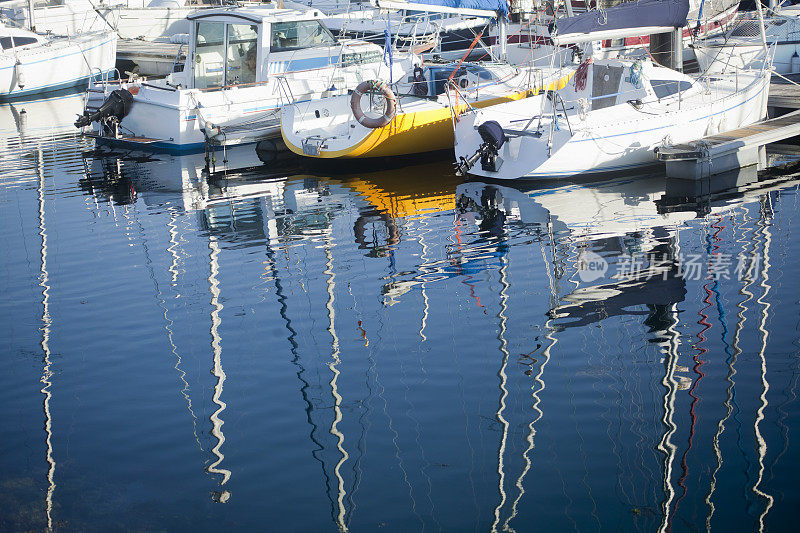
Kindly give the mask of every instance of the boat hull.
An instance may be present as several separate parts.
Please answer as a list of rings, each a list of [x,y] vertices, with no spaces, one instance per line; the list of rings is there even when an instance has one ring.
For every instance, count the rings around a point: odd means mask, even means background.
[[[86,110],[92,112],[100,107],[114,89],[126,89],[134,93],[131,110],[120,122],[116,132],[97,122],[92,124],[92,133],[99,142],[125,145],[174,153],[203,150],[207,144],[224,146],[257,142],[261,139],[280,136],[280,108],[287,103],[299,104],[332,95],[346,94],[348,89],[357,86],[361,78],[381,79],[389,76],[389,70],[381,60],[340,67],[338,54],[320,57],[321,52],[309,48],[307,59],[301,52],[290,52],[292,61],[280,61],[281,55],[268,61],[271,76],[262,82],[205,89],[187,88],[187,72],[172,73],[166,80],[103,83],[90,86]],[[410,56],[398,55],[392,69],[392,78],[396,79],[406,71]],[[375,50],[373,45],[348,43],[347,50]],[[302,70],[291,62],[301,66],[310,62],[324,62],[322,67]]]
[[[395,156],[449,149],[453,146],[452,112],[450,106],[440,105],[433,108],[411,113],[402,113],[397,116],[386,126],[366,131],[362,139],[343,149],[330,151],[322,150],[316,155],[305,153],[302,147],[302,142],[298,136],[290,133],[293,122],[291,117],[284,115],[288,121],[286,129],[281,129],[284,142],[291,151],[299,155],[324,159],[345,158],[362,158]],[[528,97],[530,93],[523,91],[476,103],[472,106],[479,108]],[[466,105],[453,108],[457,115],[466,111]],[[347,98],[347,108],[349,112],[349,98]],[[293,114],[294,108],[288,113]]]
[[[114,69],[117,39],[115,34],[108,32],[102,32],[69,39],[65,38],[54,39],[45,45],[17,50],[15,55],[7,54],[0,56],[0,101],[26,97],[76,86],[86,85],[91,78],[99,79],[105,76]]]
[[[447,99],[431,100],[414,99],[404,102],[401,97],[400,112],[385,126],[373,129],[362,126],[352,116],[349,97],[338,97],[334,99],[321,100],[303,109],[298,106],[287,106],[282,113],[281,133],[286,146],[296,154],[319,159],[391,157],[450,149],[454,143],[453,123],[454,115],[459,116],[468,110],[467,105],[454,100],[452,108]],[[531,97],[539,93],[539,89],[525,90],[509,90],[492,96],[488,89],[484,89],[484,99],[469,100],[469,107],[477,109]],[[348,118],[338,125],[338,131],[332,136],[334,129],[326,124],[320,127],[314,116],[344,116]],[[571,78],[571,73],[555,79],[545,86],[544,90],[557,90],[563,88]],[[307,138],[317,136],[327,140],[314,151],[304,150]]]
[[[764,72],[742,89],[719,99],[709,96],[695,102],[678,102],[664,107],[661,113],[639,112],[625,113],[627,104],[616,111],[621,115],[616,119],[610,119],[614,112],[610,110],[602,120],[581,123],[572,115],[572,125],[560,118],[548,143],[549,126],[540,138],[529,135],[511,136],[499,150],[500,166],[494,171],[484,170],[479,163],[469,170],[470,174],[493,179],[527,179],[558,178],[589,174],[616,174],[659,164],[653,149],[666,144],[686,143],[711,135],[728,131],[759,121],[765,117],[769,85],[769,72]],[[476,126],[487,118],[471,112],[456,127],[456,160],[460,161],[473,155],[480,144]],[[531,102],[527,110],[507,107],[502,112],[507,115],[530,116]]]

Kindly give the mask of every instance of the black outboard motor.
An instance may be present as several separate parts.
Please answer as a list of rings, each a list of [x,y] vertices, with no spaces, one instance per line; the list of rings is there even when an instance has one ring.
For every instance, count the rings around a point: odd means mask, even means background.
[[[115,117],[116,121],[119,121],[127,115],[133,102],[133,95],[128,90],[122,89],[117,89],[112,92],[100,107],[93,113],[89,113],[87,109],[83,115],[79,116],[74,125],[79,128],[90,125],[92,122],[104,120],[111,117]]]
[[[467,158],[461,157],[460,162],[456,163],[456,174],[463,177],[478,160],[480,160],[482,170],[490,172],[496,172],[502,162],[498,156],[499,150],[508,139],[503,131],[502,127],[497,121],[487,121],[478,126],[478,132],[483,142],[475,153],[471,157]]]

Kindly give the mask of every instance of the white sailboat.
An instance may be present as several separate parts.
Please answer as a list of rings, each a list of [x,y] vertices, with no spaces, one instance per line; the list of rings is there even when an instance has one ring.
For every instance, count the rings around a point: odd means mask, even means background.
[[[325,11],[331,16],[326,22],[330,29],[342,37],[363,39],[383,45],[386,29],[390,33],[397,49],[406,51],[419,50],[425,59],[453,60],[461,58],[472,42],[480,35],[479,44],[475,49],[476,53],[488,46],[491,21],[467,11],[447,13],[432,11],[440,2],[408,2],[402,1],[381,1],[379,6],[373,8],[368,4],[357,4],[355,8],[349,6],[340,12]],[[324,5],[313,2],[314,6],[325,10]]]
[[[31,31],[6,25],[0,21],[0,43],[2,50],[0,57],[0,101],[54,91],[70,87],[85,85],[92,78],[100,79],[108,75],[114,68],[117,38],[115,33],[108,31],[87,33],[73,37],[54,37],[37,34]]]
[[[765,38],[771,49],[769,54],[765,52],[761,36],[759,20],[753,13],[740,14],[734,27],[724,35],[699,41],[693,46],[701,72],[708,74],[730,73],[743,68],[762,68],[766,61],[771,63],[773,71],[782,74],[800,72],[800,6],[789,6],[774,12],[771,16],[764,17]]]
[[[0,3],[0,15],[18,26],[30,28],[39,33],[63,36],[75,36],[88,32],[112,30],[116,28],[118,20],[118,9],[130,0],[11,0]]]
[[[544,94],[522,101],[502,104],[465,114],[455,126],[455,155],[460,172],[498,179],[561,177],[592,173],[620,172],[657,163],[653,150],[660,146],[691,141],[756,122],[765,118],[770,76],[767,69],[741,72],[734,76],[696,79],[650,62],[613,59],[589,60],[581,65],[570,86],[561,91]],[[584,42],[640,31],[661,32],[685,25],[688,0],[642,2],[652,8],[639,17],[637,12],[629,11],[631,18],[613,21],[614,8],[607,10],[607,22],[602,24],[594,13],[563,19],[562,42]],[[667,4],[673,7],[672,13],[664,9]]]

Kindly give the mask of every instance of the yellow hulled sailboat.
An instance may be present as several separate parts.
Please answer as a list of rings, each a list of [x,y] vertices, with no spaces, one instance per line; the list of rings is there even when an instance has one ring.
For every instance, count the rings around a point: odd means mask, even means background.
[[[417,66],[408,78],[390,87],[378,81],[365,81],[350,95],[343,95],[284,106],[282,111],[281,132],[286,146],[296,154],[316,158],[364,158],[405,155],[453,148],[453,121],[470,108],[480,108],[536,95],[545,90],[558,90],[566,86],[575,71],[569,68],[522,68],[503,63],[451,63]]]

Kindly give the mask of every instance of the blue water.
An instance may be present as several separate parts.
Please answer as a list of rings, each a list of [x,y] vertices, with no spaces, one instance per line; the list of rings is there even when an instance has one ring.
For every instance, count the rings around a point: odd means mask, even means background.
[[[488,184],[455,178],[448,161],[327,176],[289,162],[273,168],[237,169],[257,164],[249,148],[215,154],[213,175],[203,172],[203,158],[98,151],[70,127],[81,99],[68,97],[0,107],[0,311],[0,404],[4,406],[0,459],[0,530],[41,530],[496,531],[793,530],[800,472],[798,379],[800,284],[794,276],[800,255],[798,182],[792,175],[693,210],[659,211],[665,178],[656,175],[577,184]]]

